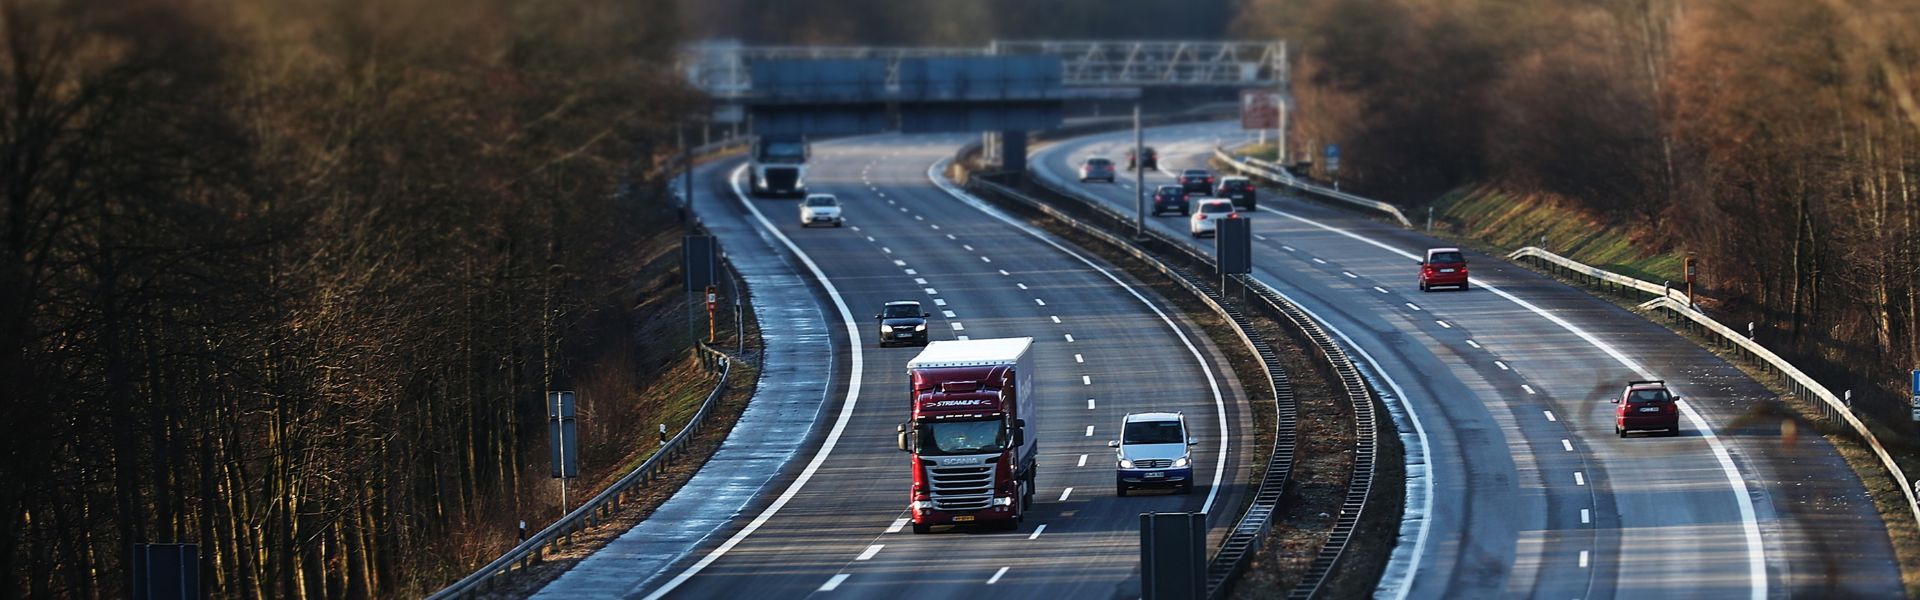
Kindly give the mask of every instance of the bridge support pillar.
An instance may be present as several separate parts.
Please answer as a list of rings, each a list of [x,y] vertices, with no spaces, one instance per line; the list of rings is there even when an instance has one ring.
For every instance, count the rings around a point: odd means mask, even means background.
[[[1024,172],[1027,167],[1027,132],[1023,130],[1004,130],[997,135],[999,148],[998,156],[1001,162],[1001,170],[1008,172]]]

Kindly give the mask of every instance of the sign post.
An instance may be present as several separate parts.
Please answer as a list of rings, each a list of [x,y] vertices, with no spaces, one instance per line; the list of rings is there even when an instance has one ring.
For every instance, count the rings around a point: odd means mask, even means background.
[[[567,480],[578,476],[578,456],[576,396],[574,391],[549,391],[547,403],[549,423],[550,456],[552,463],[551,473],[560,483],[563,516],[569,509]]]
[[[1920,423],[1920,369],[1910,371],[1911,383],[1910,394],[1910,405],[1912,412],[1912,420]]]
[[[710,284],[706,286],[705,295],[705,300],[706,308],[709,319],[709,337],[708,344],[716,342],[715,325],[715,317],[718,304],[717,286]]]
[[[1690,307],[1695,305],[1694,286],[1697,274],[1697,260],[1690,256],[1684,259],[1684,275]]]

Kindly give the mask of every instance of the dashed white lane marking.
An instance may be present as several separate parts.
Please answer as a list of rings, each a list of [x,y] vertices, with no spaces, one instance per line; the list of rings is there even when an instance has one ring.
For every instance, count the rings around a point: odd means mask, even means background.
[[[1465,342],[1472,347],[1477,349],[1481,349],[1483,347],[1473,339],[1469,339]]]
[[[1030,289],[1023,283],[1016,283],[1016,285],[1019,289],[1024,290]]]
[[[900,212],[906,213],[910,211],[905,207],[899,207]]]
[[[914,282],[919,285],[923,285],[923,286],[927,284],[927,280],[923,278],[914,278]]]
[[[962,341],[966,341],[970,339],[970,337],[966,335],[958,335],[955,339]]]
[[[963,244],[963,249],[970,252],[975,250],[972,246],[966,244]]]
[[[918,221],[925,221],[924,217],[919,215],[915,215],[914,218]]]
[[[1579,556],[1579,566],[1586,569],[1589,565],[1589,551],[1585,550],[1581,550]]]
[[[1530,387],[1530,385],[1523,384],[1522,387],[1525,392],[1530,395],[1537,394],[1537,391]]]
[[[1082,454],[1079,458],[1077,466],[1084,467],[1086,464],[1088,456],[1087,454]]]
[[[1564,450],[1569,452],[1573,451],[1573,447],[1569,439],[1563,439],[1561,440]]]
[[[872,242],[876,242],[877,240],[872,236],[865,236],[865,239],[871,243]]]
[[[859,555],[854,559],[857,561],[862,561],[869,560],[879,552],[884,546],[884,544],[873,544],[868,547]]]
[[[1543,410],[1543,413],[1546,419],[1551,422],[1557,422],[1557,419],[1554,414],[1551,410]]]
[[[939,225],[935,224],[930,224],[930,227],[935,230],[939,230],[941,229]]]
[[[990,263],[992,262],[990,258],[985,256],[981,256],[980,258],[983,262]]]
[[[917,271],[914,269],[905,269],[905,274],[910,275],[917,275]]]
[[[1083,375],[1083,385],[1091,385],[1090,375]]]
[[[1436,323],[1442,327],[1450,329],[1453,327],[1449,323],[1443,320],[1436,320]]]
[[[1035,298],[1034,301],[1040,306],[1046,306],[1046,304],[1043,299]]]
[[[1590,510],[1584,508],[1580,510],[1581,522],[1583,524],[1590,524]]]
[[[1262,235],[1256,234],[1253,237],[1260,241],[1268,241],[1268,237]]]
[[[862,231],[860,227],[856,226],[851,226],[850,229],[855,232],[860,232]]]
[[[1071,493],[1074,488],[1070,487],[1066,487],[1063,491],[1058,501],[1064,501],[1068,499]]]
[[[896,259],[892,262],[894,262],[895,266],[899,266],[903,267],[906,265],[905,261]]]
[[[956,313],[952,311],[948,310],[943,310],[942,313],[947,318],[956,318]]]
[[[1586,485],[1586,484],[1583,472],[1575,471],[1574,474],[1574,478],[1577,486],[1582,486]]]
[[[1088,425],[1086,428],[1085,437],[1092,437],[1095,427],[1094,425]]]
[[[1030,540],[1034,540],[1041,536],[1042,532],[1046,529],[1047,525],[1045,524],[1041,524],[1031,533],[1028,539]]]
[[[924,289],[925,293],[929,295],[938,295],[938,294],[935,288],[928,287]]]
[[[937,306],[947,306],[946,300],[937,298],[933,300]]]
[[[1511,370],[1509,366],[1502,361],[1494,361],[1494,364],[1500,369],[1504,371]]]
[[[1062,323],[1061,319],[1056,315],[1049,316],[1054,324],[1058,324]]]
[[[1383,288],[1378,286],[1374,286],[1373,289],[1383,294],[1387,294],[1390,292]]]
[[[1003,269],[998,270],[998,271],[1001,275],[1006,276],[1010,276],[1010,273]]]
[[[957,236],[956,238],[953,234],[946,234],[946,237],[950,240],[957,240]]]
[[[847,573],[836,574],[818,589],[820,591],[832,591],[836,589],[851,575]]]
[[[1351,272],[1347,271],[1342,271],[1342,274],[1348,278],[1357,279],[1358,277],[1357,275]]]
[[[1418,311],[1423,310],[1418,306],[1412,303],[1405,303],[1411,310]]]
[[[1282,247],[1285,251],[1292,252],[1296,251],[1296,249],[1290,246],[1284,245],[1282,245]]]
[[[960,322],[951,322],[950,325],[954,331],[964,331],[964,325]]]
[[[1087,407],[1090,411],[1096,409],[1096,399],[1090,397],[1087,401]]]
[[[1070,334],[1064,334],[1067,342],[1071,343],[1075,341],[1072,335]]]
[[[1327,264],[1327,261],[1317,257],[1310,259],[1317,264]]]
[[[1075,354],[1074,356],[1077,363],[1084,363],[1084,357],[1080,354]]]
[[[997,570],[993,576],[988,579],[986,583],[989,585],[995,584],[1009,571],[1010,567],[1004,567],[1004,566]]]
[[[890,525],[886,531],[886,533],[898,533],[910,522],[910,518],[903,517],[897,519]]]
[[[886,253],[890,254],[893,252],[890,248],[886,247],[882,247],[883,254],[884,253]]]

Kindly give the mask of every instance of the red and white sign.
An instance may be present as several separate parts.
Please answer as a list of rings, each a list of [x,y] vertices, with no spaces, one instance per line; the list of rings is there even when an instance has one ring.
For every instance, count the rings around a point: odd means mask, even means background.
[[[1278,127],[1278,110],[1281,100],[1280,95],[1268,90],[1243,90],[1241,96],[1241,125],[1244,130],[1274,129]]]

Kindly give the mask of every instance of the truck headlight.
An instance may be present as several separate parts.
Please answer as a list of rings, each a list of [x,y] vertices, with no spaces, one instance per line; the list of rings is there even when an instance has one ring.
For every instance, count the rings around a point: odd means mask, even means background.
[[[923,323],[916,326],[915,329],[916,332],[922,331],[926,331],[927,327],[926,323]]]
[[[880,328],[881,333],[892,333],[892,326],[882,324]]]
[[[1119,467],[1123,469],[1133,469],[1135,464],[1131,460],[1123,458],[1119,460]]]
[[[911,508],[915,510],[929,510],[933,508],[933,503],[930,501],[916,501],[911,503]]]
[[[992,506],[1008,506],[1012,505],[1014,499],[1011,497],[995,497],[992,501]]]
[[[1176,460],[1172,463],[1172,468],[1180,468],[1189,466],[1190,462],[1189,457],[1183,457]]]

